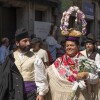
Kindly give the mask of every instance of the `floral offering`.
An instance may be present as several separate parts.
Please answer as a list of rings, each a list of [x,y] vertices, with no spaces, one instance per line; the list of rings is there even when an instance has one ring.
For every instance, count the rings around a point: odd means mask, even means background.
[[[83,57],[78,58],[78,68],[79,72],[83,72],[86,71],[92,73],[96,73],[97,67],[94,61],[90,59],[85,58],[87,57],[81,56]]]
[[[86,22],[84,13],[76,6],[71,6],[67,11],[63,12],[63,16],[62,16],[60,29],[61,29],[63,35],[68,35],[68,31],[69,21],[70,15],[74,12],[76,12],[76,16],[75,23],[82,22],[82,33],[85,34],[86,34],[86,27],[87,23]]]

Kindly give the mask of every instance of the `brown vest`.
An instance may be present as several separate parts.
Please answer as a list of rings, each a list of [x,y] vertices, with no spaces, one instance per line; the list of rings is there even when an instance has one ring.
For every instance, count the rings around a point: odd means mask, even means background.
[[[90,56],[88,56],[88,58],[94,60],[95,62],[95,59],[97,52],[92,52]]]

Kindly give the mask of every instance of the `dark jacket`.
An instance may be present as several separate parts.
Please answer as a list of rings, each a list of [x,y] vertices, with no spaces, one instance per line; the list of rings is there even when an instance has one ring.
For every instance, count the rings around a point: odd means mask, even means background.
[[[0,100],[24,100],[24,95],[23,91],[24,87],[23,83],[23,79],[15,64],[14,65],[14,60],[12,56],[10,56],[12,55],[8,56],[4,64],[0,66]]]

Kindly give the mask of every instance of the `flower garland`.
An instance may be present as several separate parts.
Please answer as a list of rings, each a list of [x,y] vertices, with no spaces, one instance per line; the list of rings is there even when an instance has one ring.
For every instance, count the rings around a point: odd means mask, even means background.
[[[97,73],[97,67],[94,61],[90,59],[85,58],[87,57],[81,56],[83,57],[77,58],[78,62],[78,66],[79,72],[82,72],[87,71],[91,73],[95,73],[93,74]]]
[[[86,34],[86,26],[87,24],[85,20],[85,16],[83,12],[80,10],[79,9],[77,6],[71,6],[68,10],[63,12],[63,16],[62,16],[60,29],[61,29],[63,35],[68,35],[68,29],[70,14],[71,16],[72,12],[76,11],[76,17],[75,21],[76,23],[82,21],[82,33],[85,34]]]

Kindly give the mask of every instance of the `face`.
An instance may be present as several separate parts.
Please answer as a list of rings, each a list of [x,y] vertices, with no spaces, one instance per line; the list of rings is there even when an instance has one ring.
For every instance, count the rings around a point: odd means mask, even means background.
[[[77,54],[78,50],[78,46],[74,43],[76,42],[70,41],[66,41],[66,54],[70,56],[71,57],[73,57]]]
[[[17,45],[19,50],[22,52],[26,52],[30,50],[30,39],[29,38],[25,38],[21,40],[16,42],[16,46]]]
[[[40,48],[40,43],[34,43],[36,44],[32,44],[33,51],[38,51]]]
[[[93,51],[94,49],[94,45],[91,43],[86,43],[86,50],[89,51]]]

